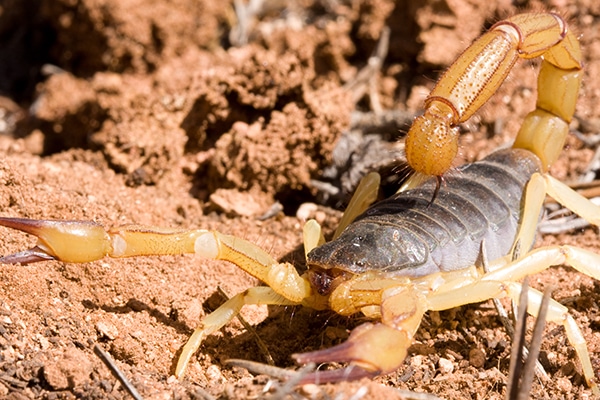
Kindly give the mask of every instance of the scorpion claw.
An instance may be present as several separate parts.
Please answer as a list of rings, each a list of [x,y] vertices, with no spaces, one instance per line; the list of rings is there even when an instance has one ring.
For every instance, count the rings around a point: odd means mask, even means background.
[[[368,371],[358,366],[351,365],[345,368],[323,371],[315,371],[305,374],[297,381],[297,385],[312,384],[332,383],[358,380],[364,378],[372,378],[380,374],[377,372]]]
[[[40,236],[45,228],[47,228],[50,223],[54,222],[55,224],[60,223],[57,221],[39,220],[20,218],[0,217],[0,225],[10,228],[22,231],[36,236]]]
[[[31,249],[8,255],[0,257],[0,264],[20,264],[24,265],[28,264],[43,261],[54,260],[57,258],[51,255],[50,255],[44,250],[38,246],[31,248]]]
[[[109,235],[103,227],[97,223],[85,221],[70,221],[36,220],[29,219],[0,217],[0,225],[25,232],[39,238],[36,246],[28,250],[1,257],[0,262],[11,264],[19,263],[24,264],[47,260],[58,260],[68,262],[86,262],[99,259],[111,252],[111,244]]]
[[[305,364],[311,362],[315,363],[330,362],[351,362],[350,366],[341,370],[321,372],[315,372],[307,375],[321,382],[332,382],[344,380],[352,380],[392,372],[402,364],[407,353],[407,349],[411,343],[410,336],[407,331],[395,329],[384,324],[365,323],[354,330],[347,341],[331,348],[306,353],[296,354],[292,356],[298,363]]]

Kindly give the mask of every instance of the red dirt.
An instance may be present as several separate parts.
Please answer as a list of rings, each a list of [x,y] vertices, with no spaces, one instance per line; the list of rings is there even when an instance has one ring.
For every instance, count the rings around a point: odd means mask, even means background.
[[[373,53],[384,26],[391,27],[389,52],[375,85],[382,108],[415,114],[442,70],[483,30],[504,17],[523,11],[552,10],[564,16],[580,36],[586,69],[574,126],[594,137],[600,116],[600,6],[594,0],[525,1],[518,9],[509,2],[451,0],[447,1],[265,2],[257,18],[249,18],[245,35],[230,2],[186,0],[45,0],[32,9],[28,1],[10,1],[0,12],[0,95],[0,212],[2,216],[93,220],[108,226],[130,223],[216,230],[248,239],[278,257],[302,264],[301,229],[304,220],[296,216],[300,204],[327,201],[311,210],[330,233],[342,213],[335,209],[348,199],[355,173],[377,166],[383,173],[391,168],[379,156],[394,146],[384,143],[373,158],[351,157],[352,169],[337,168],[340,175],[330,179],[322,175],[333,162],[344,166],[348,158],[338,159],[333,150],[355,111],[370,111],[370,98],[347,88]],[[253,336],[236,321],[206,339],[181,382],[172,376],[175,359],[200,318],[220,303],[217,287],[232,295],[258,283],[232,265],[188,256],[167,256],[118,260],[110,259],[79,265],[48,261],[27,266],[3,265],[0,269],[0,398],[125,398],[129,397],[91,350],[100,342],[146,399],[202,398],[204,391],[218,398],[261,398],[268,379],[225,364],[230,357],[265,362]],[[404,366],[393,374],[371,380],[293,389],[299,398],[402,398],[395,387],[455,399],[504,399],[511,344],[490,302],[437,313],[427,313]],[[477,160],[512,139],[526,113],[534,107],[538,60],[520,62],[494,98],[465,126],[458,163]],[[344,339],[356,321],[304,309],[249,307],[242,313],[266,344],[277,366],[294,367],[290,354],[335,344]],[[554,287],[554,298],[568,306],[583,331],[595,364],[600,365],[600,322],[598,282],[566,267],[555,267],[530,279],[535,288]],[[551,380],[534,383],[532,398],[589,398],[579,365],[561,327],[546,328],[541,360]],[[552,174],[571,183],[583,175],[596,149],[572,136]],[[565,243],[600,251],[596,227],[540,237],[538,245]],[[32,247],[32,238],[3,228],[0,255]],[[344,187],[338,195],[324,195],[315,180]],[[265,220],[258,220],[278,202],[283,206]],[[393,143],[396,127],[383,135]]]

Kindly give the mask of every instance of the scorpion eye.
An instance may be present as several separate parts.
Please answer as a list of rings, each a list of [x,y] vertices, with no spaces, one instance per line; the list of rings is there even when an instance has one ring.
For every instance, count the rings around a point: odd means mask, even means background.
[[[365,237],[361,235],[360,235],[353,237],[352,244],[355,246],[360,246],[362,241],[363,243],[365,239]]]

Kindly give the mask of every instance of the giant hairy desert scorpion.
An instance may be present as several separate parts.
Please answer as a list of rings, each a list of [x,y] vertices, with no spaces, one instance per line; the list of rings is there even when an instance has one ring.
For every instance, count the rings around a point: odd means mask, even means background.
[[[297,362],[350,362],[347,368],[310,374],[307,380],[334,381],[391,372],[402,364],[425,312],[501,297],[519,298],[521,278],[558,264],[567,264],[588,275],[600,280],[600,255],[573,246],[550,246],[531,250],[543,200],[548,194],[595,225],[600,224],[600,209],[546,173],[563,147],[574,110],[581,79],[581,56],[578,42],[561,17],[548,13],[521,14],[500,22],[467,49],[447,71],[426,101],[426,113],[417,119],[406,140],[407,160],[417,173],[434,177],[421,183],[413,179],[406,190],[367,209],[379,180],[374,174],[362,181],[332,241],[326,244],[317,222],[309,221],[303,230],[308,271],[301,276],[291,264],[278,262],[255,245],[242,239],[209,230],[185,230],[138,226],[124,226],[107,229],[93,222],[0,218],[0,224],[38,236],[38,243],[32,249],[0,258],[1,263],[28,263],[53,259],[69,262],[86,262],[106,257],[127,257],[145,255],[195,253],[208,258],[230,261],[269,286],[249,288],[233,297],[202,321],[184,347],[175,372],[180,378],[204,337],[220,329],[239,313],[244,304],[303,305],[317,309],[330,309],[342,315],[362,313],[374,321],[357,327],[346,342],[332,348],[294,355]],[[468,118],[498,87],[518,57],[530,58],[543,55],[539,82],[537,108],[527,116],[512,148],[497,152],[476,163],[463,165],[440,186],[440,179],[450,167],[457,150],[456,125]],[[600,395],[584,337],[565,306],[551,300],[546,318],[563,326],[582,363],[584,376],[596,395]],[[536,315],[542,294],[531,290],[528,311]],[[491,261],[486,273],[476,264],[483,251]]]

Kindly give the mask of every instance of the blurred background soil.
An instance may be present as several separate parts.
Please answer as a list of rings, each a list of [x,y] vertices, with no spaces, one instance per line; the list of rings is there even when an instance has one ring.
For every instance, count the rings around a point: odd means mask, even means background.
[[[92,220],[108,226],[130,223],[217,230],[249,239],[274,255],[302,266],[301,228],[306,218],[315,218],[331,233],[360,176],[374,169],[384,174],[383,196],[397,189],[399,177],[394,171],[402,156],[401,138],[442,71],[483,31],[507,16],[526,11],[554,11],[564,16],[582,42],[585,72],[572,135],[552,175],[569,183],[598,178],[596,151],[600,124],[600,4],[594,0],[519,1],[451,0],[261,1],[167,0],[3,0],[0,9],[0,215],[13,217]],[[27,266],[2,265],[0,269],[0,399],[77,398],[118,399],[129,397],[93,352],[93,344],[100,343],[145,399],[262,398],[273,394],[268,377],[224,364],[225,359],[236,358],[267,362],[254,337],[236,321],[206,339],[181,382],[172,376],[175,360],[199,320],[222,302],[217,287],[232,295],[258,283],[229,263],[206,261],[191,255],[102,261],[78,265],[50,261]],[[403,398],[397,388],[454,399],[503,399],[506,388],[511,343],[490,302],[426,315],[404,366],[395,373],[372,380],[280,390],[277,398],[387,399]],[[534,108],[539,60],[520,61],[496,96],[462,128],[459,163],[474,161],[512,140],[524,116]],[[360,321],[298,308],[249,307],[242,313],[265,343],[277,366],[295,368],[290,354],[339,344]],[[596,366],[600,364],[599,283],[566,267],[555,267],[530,279],[538,290],[552,285],[555,299],[568,306],[582,329]],[[538,399],[574,399],[590,397],[578,363],[561,327],[547,326],[540,361],[551,379],[535,381],[532,396]],[[540,236],[538,245],[564,243],[600,250],[596,228],[585,227]],[[1,255],[32,247],[34,238],[2,228]]]

